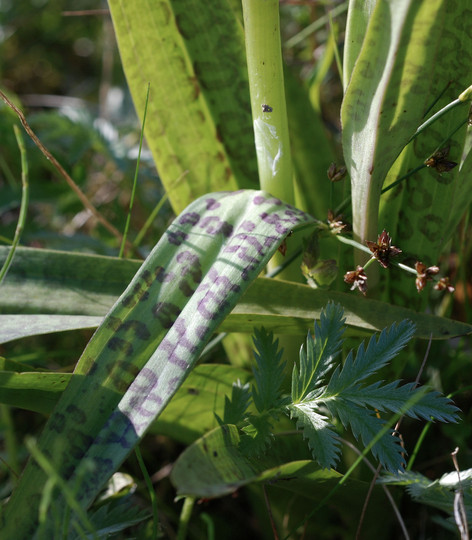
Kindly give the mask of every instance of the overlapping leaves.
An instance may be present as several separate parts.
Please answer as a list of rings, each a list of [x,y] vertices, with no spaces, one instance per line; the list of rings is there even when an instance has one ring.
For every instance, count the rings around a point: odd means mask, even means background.
[[[434,419],[446,422],[457,421],[457,409],[450,400],[433,391],[415,387],[414,382],[401,385],[398,380],[385,384],[380,381],[365,383],[366,379],[374,375],[404,348],[415,332],[415,325],[407,320],[382,331],[378,337],[372,337],[366,347],[361,343],[356,355],[351,350],[343,365],[339,362],[344,327],[343,308],[330,302],[321,315],[320,323],[314,323],[314,338],[309,334],[305,346],[301,349],[299,366],[293,369],[291,396],[284,396],[281,392],[281,384],[283,377],[283,366],[279,352],[271,334],[261,331],[256,338],[256,383],[252,390],[252,398],[259,414],[246,413],[238,419],[244,432],[252,437],[254,445],[240,445],[242,451],[261,450],[270,442],[270,419],[285,414],[296,420],[296,424],[307,440],[314,459],[324,468],[335,467],[340,455],[340,444],[336,419],[367,447],[377,438],[371,452],[387,470],[398,471],[404,463],[403,449],[398,438],[389,429],[384,436],[379,436],[385,425],[385,421],[378,413],[385,412],[405,414],[413,418]],[[247,387],[244,397],[246,410],[248,394]],[[267,394],[269,387],[272,393],[272,398]],[[234,402],[233,410],[238,408]],[[230,418],[235,422],[235,415]]]

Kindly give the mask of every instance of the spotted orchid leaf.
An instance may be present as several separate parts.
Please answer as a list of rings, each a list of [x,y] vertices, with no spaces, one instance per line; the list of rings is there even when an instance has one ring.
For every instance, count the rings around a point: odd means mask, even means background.
[[[349,72],[345,80],[349,81],[343,103],[341,113],[343,128],[343,146],[345,161],[352,181],[353,231],[360,241],[375,239],[378,232],[377,228],[380,196],[383,182],[391,166],[420,124],[431,100],[431,80],[437,64],[443,62],[436,57],[436,45],[443,39],[448,30],[445,26],[446,3],[439,0],[420,2],[413,0],[378,0],[372,9],[369,1],[369,9],[362,12],[362,16],[370,15],[361,48],[356,38],[352,45],[356,62],[348,51],[345,56],[350,59],[346,68]],[[352,13],[352,22],[357,20]]]
[[[157,2],[108,0],[111,16],[125,74],[138,113],[142,118],[145,106],[147,84],[151,83],[148,116],[154,120],[146,123],[145,131],[147,140],[174,211],[179,214],[192,200],[205,193],[224,189],[253,188],[258,186],[257,167],[250,103],[243,30],[239,5],[235,1],[207,2],[204,10],[199,0],[164,0]]]
[[[212,333],[229,313],[248,286],[265,266],[285,236],[298,225],[312,221],[309,216],[262,192],[240,191],[210,194],[195,201],[174,221],[105,318],[78,361],[73,377],[46,425],[38,444],[39,449],[69,486],[77,490],[77,501],[84,509],[91,503],[101,487],[119,466],[170,400],[194,365]],[[30,461],[4,512],[3,537],[32,538],[37,528],[38,507],[47,477],[34,460]],[[53,495],[54,512],[59,515],[67,510],[62,495],[56,491]]]
[[[0,289],[0,344],[24,337],[52,332],[96,327],[140,267],[140,262],[109,257],[20,247],[16,251],[14,261]],[[319,319],[322,308],[331,300],[343,306],[347,325],[357,331],[379,331],[396,321],[404,319],[412,320],[416,326],[415,337],[423,339],[446,339],[456,336],[472,334],[472,325],[466,323],[415,311],[376,300],[358,298],[352,294],[311,288],[302,284],[259,277],[251,285],[230,314],[221,324],[220,331],[253,333],[253,328],[263,326],[274,333],[303,335],[313,328],[313,319]],[[0,265],[5,258],[9,248],[0,247]],[[417,294],[413,278],[408,285]],[[50,294],[51,290],[57,291],[55,295]]]

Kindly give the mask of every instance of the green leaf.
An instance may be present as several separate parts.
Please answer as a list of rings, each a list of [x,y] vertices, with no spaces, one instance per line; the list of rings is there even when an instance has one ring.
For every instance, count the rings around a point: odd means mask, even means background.
[[[349,0],[348,17],[347,17],[343,64],[343,85],[345,89],[348,85],[356,62],[359,56],[365,36],[368,24],[377,0]]]
[[[249,383],[242,384],[238,378],[238,381],[232,385],[232,391],[230,400],[226,395],[225,397],[223,420],[219,424],[238,424],[244,419],[246,411],[250,404],[251,394]]]
[[[342,397],[332,400],[326,401],[326,405],[333,416],[338,416],[345,428],[350,426],[353,434],[357,439],[361,439],[364,446],[367,446],[381,430],[385,424],[384,420],[378,418],[374,412],[369,410],[364,407],[360,407]],[[380,438],[373,446],[371,450],[374,457],[376,457],[383,467],[390,471],[395,472],[401,469],[406,463],[403,455],[404,449],[401,445],[398,437],[393,435],[392,429],[389,432]]]
[[[30,372],[18,373],[2,370],[0,373],[0,403],[29,410],[49,415],[58,401],[73,376],[67,373],[46,373]]]
[[[242,429],[243,434],[240,441],[240,449],[242,454],[246,456],[260,456],[271,444],[273,440],[273,429],[272,422],[274,419],[274,415],[269,413],[265,413],[261,415],[249,415],[244,426]]]
[[[217,425],[213,411],[223,415],[225,401],[235,379],[241,380],[246,386],[250,375],[246,370],[229,365],[201,364],[192,371],[162,413],[150,428],[150,433],[164,434],[184,444],[190,444],[197,438]],[[74,374],[45,372],[34,370],[29,366],[0,358],[0,403],[44,414],[50,414]]]
[[[90,521],[95,527],[95,534],[102,538],[107,538],[112,534],[122,531],[139,523],[149,518],[151,514],[142,508],[139,508],[136,503],[133,504],[131,496],[123,496],[116,500],[112,500],[104,504],[90,514]],[[84,537],[77,533],[70,536],[70,540],[78,540]]]
[[[233,425],[224,425],[212,431],[185,450],[174,465],[171,475],[171,481],[177,488],[177,495],[182,496],[196,496],[208,498],[225,495],[233,492],[241,486],[253,481],[256,477],[256,469],[252,462],[241,454],[238,449],[240,440],[240,436],[237,427]]]
[[[39,451],[47,451],[59,474],[77,490],[77,499],[82,507],[88,506],[102,486],[144,434],[152,422],[165,407],[197,360],[211,334],[231,310],[249,284],[263,268],[284,236],[296,225],[311,220],[308,216],[261,192],[242,191],[234,193],[210,194],[196,201],[174,221],[93,336],[76,367],[75,375],[50,418],[39,441]],[[4,512],[5,536],[27,537],[35,531],[37,517],[37,509],[47,477],[34,461],[30,461]],[[76,473],[81,463],[90,463],[92,467],[79,478]],[[64,501],[54,499],[54,505],[59,513],[66,511]],[[26,499],[30,501],[27,512],[23,504]]]
[[[406,180],[381,206],[380,219],[394,237],[397,246],[428,264],[437,264],[441,253],[446,247],[449,240],[456,232],[459,223],[472,200],[472,183],[471,178],[472,158],[468,141],[470,130],[466,125],[469,103],[454,108],[418,136],[407,148],[408,160],[396,177],[386,179],[389,183],[419,165],[438,149],[450,146],[448,159],[459,164],[452,171],[441,173],[429,167],[422,169]],[[428,115],[432,115],[458,98],[462,91],[470,85],[471,79],[470,61],[472,53],[472,35],[469,24],[470,16],[470,7],[467,2],[443,2],[440,15],[435,23],[436,29],[428,34],[428,40],[432,40],[427,54],[435,59],[428,75],[429,92],[422,106],[424,110],[437,100]],[[392,283],[391,298],[401,298],[408,306],[410,294],[406,294],[403,279]],[[397,230],[390,226],[391,206],[399,204],[400,208]],[[462,123],[462,127],[450,139],[446,140]]]
[[[349,354],[342,368],[338,367],[329,381],[326,391],[328,395],[336,395],[344,391],[351,386],[365,379],[383,367],[405,347],[409,340],[413,337],[415,329],[413,324],[409,321],[402,321],[398,325],[394,325],[388,329],[383,330],[377,340],[374,335],[370,340],[367,348],[365,351],[363,342],[359,347],[354,361],[352,350]]]
[[[51,319],[40,314],[56,314],[94,316],[103,316],[114,304],[140,266],[140,262],[100,256],[19,247],[5,280],[0,288],[0,312],[7,315],[0,315],[0,343],[31,335],[30,326],[34,325],[41,332],[66,330],[72,327],[66,324],[62,326],[59,319]],[[255,327],[263,327],[276,333],[305,335],[308,330],[313,328],[313,319],[319,319],[322,310],[330,300],[343,306],[347,326],[360,330],[379,331],[398,320],[409,319],[416,324],[415,337],[441,339],[472,334],[472,325],[411,310],[375,300],[360,298],[353,294],[331,291],[315,290],[306,285],[265,278],[257,278],[230,315],[220,326],[221,331],[253,333]],[[9,248],[0,247],[0,265],[5,259]],[[66,319],[76,327],[87,328],[90,320],[80,327],[80,320]],[[38,314],[23,319],[14,314]],[[410,285],[417,295],[413,278]],[[58,292],[52,296],[51,290]]]
[[[146,123],[145,135],[175,213],[179,213],[194,199],[206,192],[258,187],[257,169],[242,25],[227,1],[205,3],[205,10],[198,0],[189,0],[183,3],[176,0],[166,0],[150,4],[141,0],[130,3],[119,0],[108,0],[123,66],[138,114],[143,117],[147,86],[150,82],[150,97],[147,116],[153,120]]]
[[[344,321],[342,307],[331,302],[327,305],[325,310],[320,314],[320,325],[315,320],[314,329],[315,334],[313,339],[309,333],[307,338],[306,347],[301,349],[300,354],[300,360],[299,371],[298,373],[295,364],[292,376],[292,402],[297,403],[303,400],[310,394],[316,391],[323,381],[323,378],[332,367],[336,357],[340,352],[342,345],[342,335],[344,331]]]
[[[255,337],[253,338],[255,349],[254,355],[256,360],[256,366],[253,371],[255,382],[252,388],[252,396],[256,407],[259,412],[267,411],[280,405],[281,393],[281,386],[284,380],[284,372],[285,364],[282,360],[283,349],[278,350],[278,339],[274,340],[273,334],[267,332],[263,328],[259,330],[255,329]]]
[[[163,434],[184,444],[189,444],[202,435],[218,425],[214,414],[223,415],[227,396],[232,390],[234,379],[242,381],[243,387],[247,385],[250,378],[250,372],[231,365],[205,364],[200,364],[192,371],[159,417],[155,420],[150,428],[150,433]]]
[[[401,412],[413,418],[421,418],[427,420],[433,418],[443,422],[458,422],[457,413],[459,409],[453,405],[452,401],[435,391],[423,392],[420,399],[416,400],[414,396],[417,391],[415,388],[415,383],[409,383],[399,386],[399,381],[396,381],[382,386],[379,381],[371,385],[362,387],[357,385],[349,389],[343,391],[343,398],[358,405],[371,407],[380,411]],[[406,410],[404,410],[404,406],[411,398],[414,403]]]
[[[280,445],[273,446],[267,456],[250,458],[239,452],[240,434],[235,426],[229,425],[216,428],[201,438],[183,452],[174,465],[171,475],[171,480],[177,490],[178,496],[189,496],[201,498],[219,497],[232,493],[241,487],[255,482],[278,487],[309,498],[314,501],[321,501],[337,484],[342,477],[341,473],[331,470],[321,469],[318,464],[310,460],[294,460],[291,452],[282,447],[282,440],[275,441]],[[357,501],[363,501],[368,488],[367,483],[351,480],[345,483],[350,487],[335,493],[334,500],[344,504],[357,504]],[[352,493],[356,494],[355,501],[352,500]]]
[[[389,169],[422,121],[427,102],[431,99],[431,73],[434,73],[435,65],[443,61],[436,56],[436,45],[440,42],[445,31],[443,18],[447,4],[441,0],[422,2],[414,0],[377,0],[370,16],[361,49],[356,44],[354,54],[360,50],[354,64],[352,58],[347,69],[352,71],[342,106],[341,115],[343,127],[343,150],[352,185],[353,231],[360,241],[375,240],[378,230],[377,224],[381,188]],[[363,15],[370,12],[371,2]],[[359,32],[363,33],[364,23]]]
[[[472,469],[467,469],[459,472],[453,471],[445,474],[439,479],[433,480],[419,473],[407,471],[395,475],[385,474],[377,481],[383,484],[405,486],[407,491],[412,498],[419,503],[427,505],[441,510],[447,512],[450,516],[454,516],[454,500],[458,489],[463,491],[465,507],[469,524],[472,519]]]
[[[297,426],[303,430],[303,436],[308,439],[314,457],[322,466],[331,467],[338,461],[339,445],[331,424],[324,411],[328,410],[333,419],[338,417],[345,428],[350,427],[355,437],[367,446],[379,435],[385,423],[370,407],[428,419],[432,416],[444,421],[457,421],[457,409],[449,400],[434,393],[426,394],[424,388],[413,390],[413,383],[399,387],[398,381],[381,387],[380,382],[364,387],[359,383],[375,373],[401,351],[414,334],[414,325],[406,320],[383,331],[378,338],[372,337],[366,350],[363,343],[359,347],[355,360],[351,350],[342,367],[337,365],[327,384],[323,379],[334,367],[333,357],[340,348],[343,322],[342,309],[331,304],[327,307],[320,320],[313,345],[300,353],[300,377],[294,368],[292,384],[292,403],[286,408],[291,416],[297,418]],[[386,469],[393,471],[399,470],[405,463],[400,442],[391,432],[383,436],[372,445],[372,453]],[[323,361],[324,352],[328,360]]]
[[[296,422],[297,428],[303,430],[303,437],[307,439],[314,458],[322,467],[330,469],[334,467],[339,460],[340,452],[340,443],[337,439],[337,435],[327,417],[316,410],[318,404],[307,402],[291,404],[288,408],[291,418],[296,418]]]

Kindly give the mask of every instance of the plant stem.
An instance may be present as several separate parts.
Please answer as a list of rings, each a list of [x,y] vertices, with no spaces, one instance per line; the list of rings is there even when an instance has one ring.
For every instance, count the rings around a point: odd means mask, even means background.
[[[195,501],[195,498],[191,497],[185,497],[184,502],[180,516],[179,522],[179,526],[177,534],[177,540],[185,540],[187,533],[188,524],[191,516]]]
[[[247,60],[254,131],[260,183],[262,189],[290,204],[294,204],[293,177],[286,108],[279,24],[279,0],[242,0]]]

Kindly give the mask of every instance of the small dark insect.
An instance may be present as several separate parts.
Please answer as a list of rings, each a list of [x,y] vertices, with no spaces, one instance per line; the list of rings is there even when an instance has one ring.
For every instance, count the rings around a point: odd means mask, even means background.
[[[271,113],[273,110],[274,109],[270,106],[266,104],[262,104],[262,111],[264,112]]]
[[[436,169],[440,173],[447,172],[451,170],[458,165],[457,163],[446,159],[449,153],[450,147],[448,146],[444,148],[439,150],[438,150],[424,162],[426,166]]]

